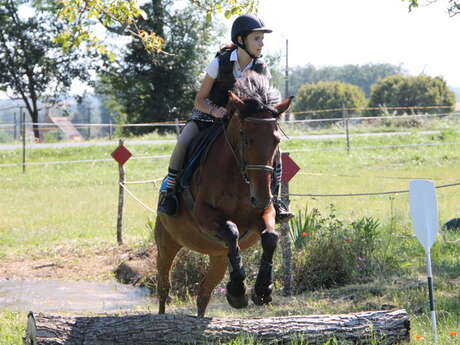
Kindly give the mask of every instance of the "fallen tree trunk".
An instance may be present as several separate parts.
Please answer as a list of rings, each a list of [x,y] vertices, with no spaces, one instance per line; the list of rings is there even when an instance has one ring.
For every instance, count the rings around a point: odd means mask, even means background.
[[[308,315],[262,318],[234,318],[230,319],[220,318],[199,318],[192,316],[167,314],[163,315],[151,314],[109,315],[86,317],[77,317],[29,313],[25,341],[29,345],[100,345],[123,344],[149,345],[164,344],[210,344],[226,342],[241,337],[249,337],[262,344],[290,344],[293,339],[304,339],[304,344],[322,344],[335,337],[341,345],[346,340],[353,344],[370,344],[377,339],[381,345],[398,344],[409,340],[410,322],[406,310],[394,310],[392,311],[373,311],[349,314],[327,315]]]

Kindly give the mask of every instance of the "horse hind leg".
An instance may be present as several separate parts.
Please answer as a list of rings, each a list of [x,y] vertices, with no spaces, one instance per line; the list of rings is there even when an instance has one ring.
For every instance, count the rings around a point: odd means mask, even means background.
[[[170,272],[173,261],[176,255],[181,248],[181,246],[174,241],[166,230],[161,222],[157,219],[155,229],[155,240],[157,247],[157,258],[156,262],[157,266],[157,291],[159,299],[159,314],[165,314],[165,308],[171,286],[170,281]]]
[[[206,309],[211,297],[211,294],[215,287],[221,282],[224,277],[227,267],[228,260],[226,256],[210,256],[210,261],[206,276],[201,283],[198,293],[197,300],[197,311],[198,317],[204,317]]]
[[[261,235],[261,241],[263,252],[260,264],[259,270],[254,288],[252,289],[251,298],[256,305],[262,305],[270,303],[272,299],[271,295],[272,291],[272,274],[273,256],[277,245],[278,235],[275,231],[264,231]]]

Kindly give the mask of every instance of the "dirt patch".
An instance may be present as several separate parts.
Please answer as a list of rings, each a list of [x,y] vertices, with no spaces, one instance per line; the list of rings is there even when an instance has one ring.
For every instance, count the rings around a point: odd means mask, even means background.
[[[46,249],[34,250],[27,254],[10,254],[2,258],[2,262],[0,266],[0,280],[41,278],[42,279],[87,280],[97,281],[114,280],[114,271],[122,262],[130,260],[130,258],[138,256],[138,253],[146,250],[146,247],[141,244],[132,244],[119,246],[107,243],[100,243],[96,245],[85,243],[69,243],[71,244],[61,245]]]

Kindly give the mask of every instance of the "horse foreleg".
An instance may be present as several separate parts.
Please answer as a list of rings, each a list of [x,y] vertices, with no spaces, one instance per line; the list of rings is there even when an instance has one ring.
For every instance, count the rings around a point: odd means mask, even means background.
[[[210,261],[209,266],[206,277],[203,280],[200,285],[197,298],[197,303],[198,317],[204,317],[206,309],[211,297],[211,294],[215,287],[221,282],[224,277],[226,271],[227,265],[228,260],[226,256],[210,256]]]
[[[261,234],[261,243],[263,251],[258,274],[256,280],[255,286],[251,294],[251,298],[256,305],[261,305],[270,303],[272,300],[271,296],[272,290],[272,276],[273,256],[277,245],[278,235],[273,229],[266,229]]]
[[[246,276],[244,269],[241,262],[240,249],[238,244],[239,236],[237,225],[230,221],[226,221],[225,225],[219,233],[223,236],[228,248],[229,272],[230,276],[230,280],[227,284],[226,289],[227,291],[226,296],[229,303],[233,308],[245,308],[248,304],[248,300],[244,283]]]
[[[157,291],[159,299],[159,314],[165,314],[165,308],[171,286],[170,281],[170,272],[173,261],[176,255],[181,248],[181,246],[174,241],[164,228],[160,221],[157,220],[155,230],[155,239],[157,246]]]

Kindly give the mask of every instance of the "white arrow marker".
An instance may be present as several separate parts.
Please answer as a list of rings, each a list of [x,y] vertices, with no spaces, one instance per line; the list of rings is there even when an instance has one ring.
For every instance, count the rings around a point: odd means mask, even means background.
[[[437,344],[437,328],[435,308],[433,286],[431,260],[430,250],[436,239],[436,236],[439,229],[437,203],[435,189],[433,183],[427,180],[412,180],[410,183],[409,193],[410,199],[410,206],[413,225],[416,233],[417,238],[424,248],[425,248],[428,278],[429,300],[432,322],[432,331],[434,344]]]

